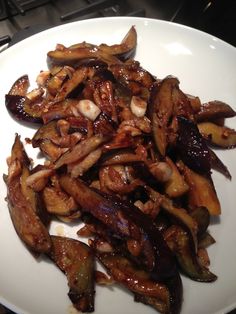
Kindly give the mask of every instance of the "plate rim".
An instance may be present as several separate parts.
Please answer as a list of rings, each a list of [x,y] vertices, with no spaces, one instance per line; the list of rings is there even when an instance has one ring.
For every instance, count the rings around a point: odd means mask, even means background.
[[[200,30],[181,24],[168,21],[160,19],[148,18],[138,17],[134,17],[121,16],[117,17],[101,17],[87,20],[75,21],[61,25],[55,26],[26,38],[10,47],[0,53],[0,62],[3,55],[3,57],[8,54],[9,50],[17,49],[20,46],[25,44],[25,42],[32,40],[45,35],[46,33],[50,33],[65,27],[68,28],[72,26],[73,27],[78,24],[95,23],[99,22],[106,20],[124,20],[135,21],[139,20],[143,21],[150,21],[155,23],[157,22],[162,24],[171,25],[178,28],[178,29],[182,29],[193,32],[197,32],[201,35],[210,39],[214,38],[226,47],[226,48],[233,49],[236,54],[236,47],[235,47],[221,39],[217,37]],[[5,303],[7,307],[12,310],[27,314],[28,313],[13,304],[9,303],[6,299],[0,296],[0,301],[3,301],[3,306]],[[222,309],[228,311],[234,309],[236,306],[236,300],[234,304]],[[222,313],[218,312],[214,314]]]

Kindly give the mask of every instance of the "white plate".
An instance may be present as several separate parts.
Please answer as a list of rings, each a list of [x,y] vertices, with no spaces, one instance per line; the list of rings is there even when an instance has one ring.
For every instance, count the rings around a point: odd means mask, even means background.
[[[119,17],[113,18],[87,20],[57,27],[38,34],[19,43],[0,54],[0,100],[2,108],[0,118],[0,135],[1,151],[0,158],[1,175],[7,171],[5,159],[9,154],[13,142],[15,131],[22,135],[22,139],[32,136],[34,130],[17,123],[10,118],[5,108],[4,101],[4,96],[10,88],[15,79],[25,73],[29,74],[32,84],[40,70],[46,69],[46,53],[54,48],[57,43],[68,45],[86,40],[92,43],[119,43],[132,24],[136,26],[138,37],[138,46],[135,58],[140,61],[142,66],[160,78],[173,74],[179,78],[183,90],[191,94],[200,96],[202,101],[218,99],[227,102],[236,109],[236,49],[222,41],[210,35],[183,26],[161,21],[142,18]],[[67,296],[68,289],[66,279],[62,273],[51,263],[43,260],[37,261],[29,253],[16,235],[10,219],[5,199],[6,193],[5,183],[0,181],[0,301],[18,313],[45,314],[63,314],[72,313],[70,302]],[[212,284],[199,283],[183,278],[184,292],[184,298],[182,310],[182,314],[210,314],[227,312],[236,306],[236,272],[235,268],[236,254],[236,229],[235,188],[236,168],[235,164],[236,150],[220,151],[216,152],[228,166],[233,177],[232,181],[227,180],[220,174],[214,173],[213,178],[222,206],[222,214],[219,220],[214,222],[210,227],[210,231],[217,241],[209,250],[211,262],[211,270],[219,276],[218,280]],[[134,303],[131,295],[118,288],[97,288],[96,297],[96,314],[117,314],[124,313],[129,314],[156,313],[153,309],[138,303]],[[64,233],[69,236],[75,236],[76,228],[64,228]],[[52,227],[52,232],[57,233],[60,228],[56,222]],[[235,119],[228,120],[231,127],[236,127]]]

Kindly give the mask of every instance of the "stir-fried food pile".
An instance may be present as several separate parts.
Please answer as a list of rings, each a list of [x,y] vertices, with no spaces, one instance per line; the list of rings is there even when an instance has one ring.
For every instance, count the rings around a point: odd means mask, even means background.
[[[137,43],[136,29],[132,27],[120,44],[110,46],[105,44],[97,45],[84,42],[67,47],[58,44],[55,50],[48,52],[48,70],[40,72],[37,78],[38,87],[30,91],[28,75],[21,76],[13,85],[6,97],[6,106],[10,114],[17,120],[38,124],[38,128],[33,137],[25,142],[39,149],[45,158],[44,164],[39,164],[28,157],[20,135],[16,134],[11,154],[7,161],[8,171],[5,180],[8,190],[7,200],[12,221],[18,235],[30,250],[53,260],[67,277],[69,288],[69,297],[77,310],[84,312],[94,312],[95,284],[106,285],[117,283],[125,287],[134,294],[134,300],[151,306],[161,313],[180,313],[182,300],[182,286],[180,272],[194,280],[202,282],[212,282],[218,278],[209,269],[210,260],[207,253],[207,247],[215,242],[208,230],[210,215],[220,215],[221,208],[211,176],[211,169],[217,169],[230,180],[230,174],[227,168],[210,147],[232,148],[236,146],[236,132],[224,125],[225,118],[233,117],[236,113],[230,106],[220,101],[201,102],[199,98],[183,93],[178,78],[171,76],[160,79],[143,69],[139,62],[133,59]],[[78,224],[78,239],[49,234],[50,222],[56,219],[68,223]],[[103,265],[108,274],[96,270],[96,261]],[[89,238],[81,242],[81,237]]]

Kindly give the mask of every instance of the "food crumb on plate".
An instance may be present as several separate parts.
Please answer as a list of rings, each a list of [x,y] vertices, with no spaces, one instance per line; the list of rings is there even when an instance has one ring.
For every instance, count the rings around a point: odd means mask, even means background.
[[[63,225],[58,225],[56,226],[55,227],[55,232],[57,236],[65,236],[65,230]]]

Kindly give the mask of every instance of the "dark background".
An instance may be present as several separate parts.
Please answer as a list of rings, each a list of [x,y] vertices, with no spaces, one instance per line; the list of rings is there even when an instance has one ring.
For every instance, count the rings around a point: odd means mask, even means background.
[[[236,46],[236,0],[139,0],[104,0],[104,2],[100,7],[89,13],[82,9],[87,5],[95,2],[99,0],[4,0],[0,0],[0,37],[5,36],[9,36],[15,40],[15,36],[17,36],[17,40],[30,35],[45,28],[72,21],[101,16],[126,15],[143,16],[165,20],[183,24],[199,29],[218,37],[235,46]],[[18,14],[22,7],[25,11],[24,15]],[[78,10],[77,15],[72,15],[67,16],[68,13],[73,13]],[[13,4],[14,3],[18,5],[18,12]],[[63,20],[60,18],[64,16],[69,18]]]

